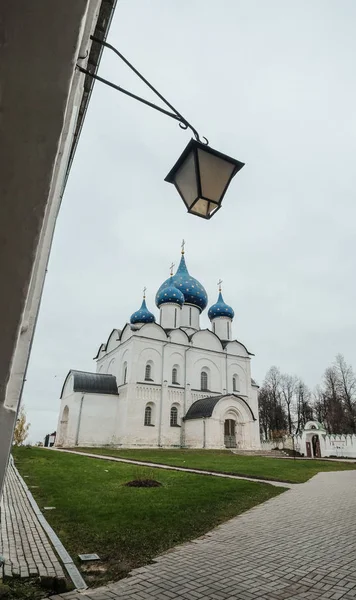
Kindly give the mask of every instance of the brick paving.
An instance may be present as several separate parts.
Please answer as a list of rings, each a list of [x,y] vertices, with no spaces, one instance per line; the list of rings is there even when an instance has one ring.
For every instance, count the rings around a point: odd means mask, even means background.
[[[307,483],[293,486],[290,490],[250,510],[220,526],[202,538],[180,546],[157,558],[153,564],[132,571],[130,576],[116,583],[79,594],[75,592],[54,596],[51,600],[151,600],[172,600],[176,598],[187,600],[340,600],[356,600],[356,471],[320,473]]]
[[[18,473],[11,460],[9,464],[0,507],[0,553],[5,559],[5,564],[0,569],[0,579],[2,576],[9,577],[18,576],[22,578],[34,577],[64,579],[64,572],[43,528],[40,523],[21,483]]]

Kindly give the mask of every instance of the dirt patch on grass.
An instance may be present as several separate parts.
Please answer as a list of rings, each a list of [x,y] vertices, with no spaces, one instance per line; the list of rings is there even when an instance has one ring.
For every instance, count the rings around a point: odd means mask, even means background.
[[[130,481],[124,484],[126,487],[142,487],[146,488],[155,487],[162,487],[161,483],[155,480],[149,479],[138,479]]]

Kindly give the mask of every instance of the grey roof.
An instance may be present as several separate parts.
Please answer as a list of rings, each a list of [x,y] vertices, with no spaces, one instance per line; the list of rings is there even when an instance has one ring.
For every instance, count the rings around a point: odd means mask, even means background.
[[[216,404],[224,396],[220,395],[219,396],[209,397],[197,400],[190,407],[185,417],[185,420],[195,419],[209,417],[211,416]]]
[[[104,394],[118,395],[117,383],[115,375],[105,374],[71,370],[68,374],[63,386],[61,396],[62,398],[63,391],[67,380],[70,375],[73,375],[73,391],[78,392]]]
[[[211,416],[216,405],[222,398],[226,397],[233,396],[241,401],[246,405],[250,412],[253,420],[256,420],[251,408],[247,402],[242,397],[235,394],[225,394],[212,397],[203,398],[196,401],[192,404],[188,410],[184,420],[200,419],[201,418],[211,417]]]

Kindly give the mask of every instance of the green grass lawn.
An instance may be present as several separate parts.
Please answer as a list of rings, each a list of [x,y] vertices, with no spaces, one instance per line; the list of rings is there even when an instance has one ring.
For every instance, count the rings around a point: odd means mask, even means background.
[[[102,560],[83,573],[88,585],[99,584],[122,577],[132,568],[146,564],[153,558],[164,551],[182,542],[193,539],[207,532],[217,525],[266,500],[285,490],[269,485],[175,472],[110,462],[37,448],[20,447],[13,450],[16,465],[22,475],[27,475],[26,484],[40,487],[31,490],[40,507],[55,506],[56,510],[45,512],[46,517],[74,559],[81,553],[98,553]],[[138,488],[126,487],[122,484],[132,480],[145,477],[157,480],[164,485],[158,488]]]
[[[324,471],[356,470],[356,464],[315,460],[308,460],[278,459],[266,457],[236,455],[228,451],[208,450],[153,449],[136,449],[88,448],[74,448],[80,451],[150,462],[215,471],[294,483],[303,483],[319,472]]]

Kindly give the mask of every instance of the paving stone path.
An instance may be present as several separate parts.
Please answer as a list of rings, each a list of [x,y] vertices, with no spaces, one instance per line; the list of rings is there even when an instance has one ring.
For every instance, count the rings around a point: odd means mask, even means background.
[[[51,600],[171,600],[175,599],[196,600],[204,599],[209,600],[356,600],[356,471],[320,473],[305,484],[301,484],[231,520],[196,541],[182,545],[157,558],[153,564],[133,571],[130,576],[114,584],[79,594],[74,592],[55,596]]]
[[[7,577],[18,576],[24,579],[32,576],[64,579],[64,573],[59,561],[30,503],[12,460],[9,464],[0,507],[0,554],[4,557],[6,562],[0,569],[0,578],[3,576]]]

